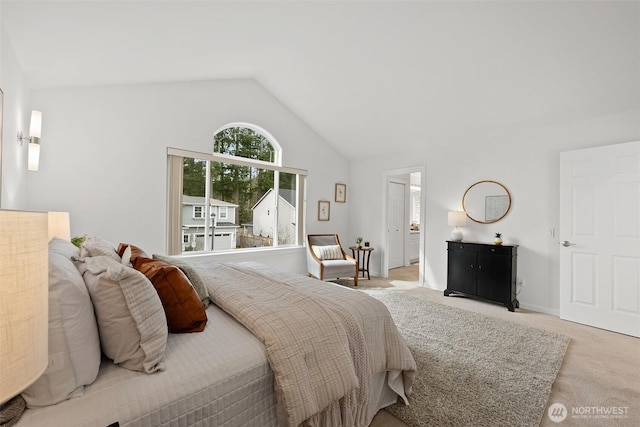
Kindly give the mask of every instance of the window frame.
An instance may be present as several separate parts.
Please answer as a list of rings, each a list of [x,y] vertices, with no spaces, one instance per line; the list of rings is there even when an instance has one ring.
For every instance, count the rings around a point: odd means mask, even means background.
[[[228,207],[226,206],[218,206],[217,208],[218,216],[218,220],[227,220],[228,218]]]
[[[284,166],[279,164],[219,153],[204,153],[171,147],[167,147],[168,174],[167,179],[168,185],[167,208],[167,254],[172,255],[182,255],[182,239],[175,241],[175,227],[182,227],[181,213],[182,209],[182,169],[181,165],[185,157],[208,161],[207,165],[211,162],[221,162],[241,166],[271,170],[275,172],[293,174],[297,176],[296,189],[297,209],[296,216],[298,225],[295,242],[291,245],[278,245],[277,238],[274,238],[273,246],[254,248],[246,248],[252,250],[272,250],[279,247],[288,246],[295,246],[300,247],[304,246],[304,239],[306,224],[305,218],[306,202],[305,198],[307,170]],[[204,217],[206,228],[211,219],[205,212]],[[277,187],[278,179],[273,186]],[[279,191],[279,188],[274,188],[274,191]],[[205,194],[206,201],[209,194]],[[215,253],[211,251],[202,251],[204,252]],[[276,156],[277,161],[281,156]],[[234,248],[234,252],[239,250]]]

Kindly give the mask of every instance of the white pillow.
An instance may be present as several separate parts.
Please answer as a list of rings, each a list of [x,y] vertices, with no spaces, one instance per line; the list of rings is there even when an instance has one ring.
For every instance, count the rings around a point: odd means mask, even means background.
[[[70,241],[57,237],[53,237],[50,241],[48,247],[49,250],[64,256],[70,260],[74,257],[78,257],[80,252],[79,248],[73,245]]]
[[[124,368],[151,373],[164,369],[163,359],[168,335],[166,318],[162,304],[157,292],[149,280],[140,272],[124,265],[108,256],[94,256],[76,260],[76,265],[83,276],[94,305],[102,349],[106,356]]]
[[[93,383],[97,375],[101,361],[101,355],[98,331],[91,300],[81,275],[70,259],[58,252],[78,252],[77,248],[67,241],[71,247],[65,245],[63,239],[53,239],[49,247],[49,316],[48,351],[50,363],[42,376],[21,394],[29,407],[53,405],[73,396],[83,394],[83,386]]]
[[[316,255],[320,260],[332,260],[343,259],[342,251],[339,245],[316,246],[313,244],[312,249]]]
[[[121,257],[119,256],[115,247],[112,243],[99,237],[91,236],[85,239],[81,244],[80,253],[80,257],[86,257],[107,256],[121,263]]]
[[[130,245],[126,247],[126,248],[122,255],[121,262],[124,265],[131,267],[133,267],[133,266],[131,262],[132,249]]]

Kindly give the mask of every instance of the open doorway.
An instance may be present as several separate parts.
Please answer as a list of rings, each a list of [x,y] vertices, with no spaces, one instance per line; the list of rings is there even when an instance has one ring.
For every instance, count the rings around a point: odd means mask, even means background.
[[[420,286],[424,284],[424,259],[425,235],[424,230],[425,182],[425,167],[419,167],[385,171],[384,188],[383,220],[384,251],[382,258],[382,276],[404,281],[418,282]]]

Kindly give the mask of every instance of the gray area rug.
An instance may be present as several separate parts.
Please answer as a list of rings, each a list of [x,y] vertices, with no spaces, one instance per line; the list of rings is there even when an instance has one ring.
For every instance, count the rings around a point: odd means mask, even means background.
[[[433,426],[539,426],[554,382],[561,365],[569,340],[567,336],[533,328],[409,296],[393,290],[362,290],[386,304],[405,339],[418,365],[409,407],[400,402],[386,409],[412,427]]]

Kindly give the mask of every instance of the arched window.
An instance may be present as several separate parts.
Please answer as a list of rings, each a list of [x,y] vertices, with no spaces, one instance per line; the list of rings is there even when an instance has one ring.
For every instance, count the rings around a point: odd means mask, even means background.
[[[303,229],[302,203],[306,171],[282,166],[281,162],[282,156],[280,145],[268,132],[254,125],[234,123],[223,127],[213,135],[212,155],[169,148],[169,212],[168,253],[173,254],[195,251],[226,251],[250,248],[261,248],[288,245],[301,245]]]
[[[281,149],[274,137],[265,130],[257,126],[245,123],[232,123],[218,130],[214,136],[213,153],[228,155],[258,160],[281,165]]]

